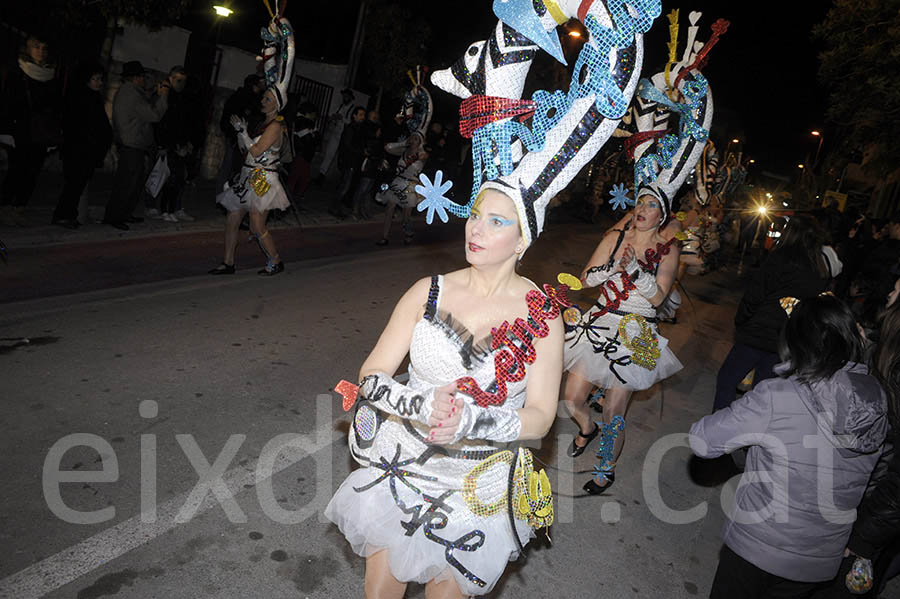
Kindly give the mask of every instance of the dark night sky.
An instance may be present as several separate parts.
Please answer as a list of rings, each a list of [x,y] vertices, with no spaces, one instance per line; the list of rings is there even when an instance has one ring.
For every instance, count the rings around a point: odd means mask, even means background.
[[[722,17],[732,23],[711,54],[704,72],[713,88],[718,118],[714,118],[713,139],[727,140],[735,137],[745,140],[745,153],[755,159],[759,167],[791,175],[816,147],[817,141],[808,131],[824,127],[825,92],[816,84],[817,56],[821,44],[811,41],[811,27],[823,19],[830,3],[820,0],[816,2],[767,1],[759,2],[724,2],[720,0],[663,0],[663,12],[645,38],[644,76],[650,76],[665,64],[668,29],[667,13],[674,8],[681,8],[680,57],[687,30],[687,11],[703,11],[698,39],[707,40],[713,20]],[[287,14],[297,31],[298,56],[337,63],[347,62],[360,0],[331,0],[323,3],[306,0],[289,0]],[[422,14],[430,24],[433,34],[427,46],[433,68],[444,68],[453,62],[472,41],[484,38],[496,22],[489,0],[450,2],[400,0]],[[257,49],[256,33],[267,17],[262,0],[232,0],[231,7],[237,12],[220,31],[220,41]]]

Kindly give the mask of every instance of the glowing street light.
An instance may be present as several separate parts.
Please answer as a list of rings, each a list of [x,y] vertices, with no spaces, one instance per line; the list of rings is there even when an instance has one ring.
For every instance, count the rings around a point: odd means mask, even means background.
[[[758,212],[761,216],[765,216],[767,213],[767,207],[763,205],[761,205],[757,208]]]
[[[810,132],[811,134],[812,135],[817,137],[821,136],[821,134],[818,130],[814,130]]]
[[[740,143],[740,140],[736,138],[731,140],[732,142],[732,143],[736,144]]]
[[[804,169],[805,167],[805,165],[801,163],[797,165],[799,169]]]
[[[214,5],[213,9],[216,15],[220,17],[229,17],[234,11],[224,6],[218,5]]]

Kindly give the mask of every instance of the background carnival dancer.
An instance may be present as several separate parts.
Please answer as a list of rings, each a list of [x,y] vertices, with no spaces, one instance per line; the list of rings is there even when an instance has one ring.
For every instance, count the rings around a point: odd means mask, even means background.
[[[682,366],[658,331],[659,310],[673,289],[679,263],[678,226],[670,225],[671,203],[702,154],[712,121],[713,107],[710,86],[699,70],[719,35],[727,29],[728,22],[716,21],[711,39],[704,45],[696,41],[698,13],[692,13],[687,46],[680,62],[676,62],[678,10],[669,14],[671,39],[669,60],[664,70],[649,79],[642,79],[636,92],[634,108],[638,132],[629,140],[634,156],[635,207],[629,226],[604,236],[581,275],[585,287],[600,287],[602,293],[594,306],[578,318],[576,312],[567,322],[565,369],[569,372],[565,389],[565,403],[580,429],[568,453],[578,457],[592,440],[600,435],[599,462],[594,468],[594,477],[582,487],[590,494],[603,494],[615,481],[615,466],[624,444],[625,416],[632,391],[647,389],[680,370]],[[585,399],[595,385],[605,390],[603,421],[592,425]],[[624,196],[624,186],[612,195]]]
[[[265,222],[270,209],[286,209],[290,202],[278,176],[282,145],[289,142],[286,138],[287,131],[280,113],[285,106],[293,61],[293,32],[289,22],[284,17],[276,17],[262,33],[267,45],[263,53],[266,78],[269,85],[262,98],[261,107],[264,119],[257,135],[253,137],[247,132],[247,121],[234,114],[232,121],[241,151],[245,152],[244,165],[237,179],[232,182],[226,190],[218,195],[216,201],[228,211],[226,222],[224,257],[220,265],[208,272],[213,275],[235,273],[234,255],[238,240],[239,226],[244,214],[249,212],[251,232],[267,259],[265,268],[258,271],[258,275],[271,276],[281,272],[285,269]]]
[[[542,438],[553,422],[561,372],[563,331],[556,302],[514,271],[525,246],[516,208],[508,196],[489,189],[480,195],[466,224],[466,269],[418,281],[399,301],[379,341],[361,368],[359,394],[349,440],[352,455],[362,467],[349,474],[324,512],[344,533],[356,553],[366,558],[366,597],[403,597],[407,582],[427,583],[426,595],[448,597],[485,594],[491,590],[521,545],[533,537],[536,517],[508,507],[524,501],[523,484],[507,489],[514,454],[490,443]],[[410,360],[408,385],[399,384],[392,377],[408,353]],[[544,515],[552,508],[548,482],[539,498]],[[517,469],[529,470],[520,457]],[[495,395],[481,390],[498,389]]]
[[[692,425],[690,433],[691,450],[701,458],[714,458],[749,445],[744,479],[738,484],[734,504],[723,529],[724,547],[709,597],[713,599],[800,598],[811,597],[819,583],[831,580],[838,572],[859,505],[889,429],[887,399],[883,389],[864,363],[863,341],[852,313],[840,300],[828,294],[800,300],[793,308],[782,335],[779,377],[762,382],[738,401]]]
[[[679,252],[675,238],[664,239],[659,231],[667,220],[668,206],[658,196],[646,190],[640,192],[629,228],[610,231],[599,244],[582,273],[583,285],[588,288],[600,287],[601,293],[595,305],[567,327],[564,369],[568,371],[564,396],[569,411],[579,426],[579,433],[569,450],[569,456],[576,457],[582,454],[591,440],[601,434],[600,464],[594,469],[595,477],[583,486],[586,491],[594,495],[604,492],[615,480],[614,469],[624,443],[625,415],[632,391],[647,389],[681,369],[682,365],[668,346],[667,340],[658,334],[656,310],[669,294],[677,271]],[[603,423],[593,423],[585,398],[595,385],[605,390]]]

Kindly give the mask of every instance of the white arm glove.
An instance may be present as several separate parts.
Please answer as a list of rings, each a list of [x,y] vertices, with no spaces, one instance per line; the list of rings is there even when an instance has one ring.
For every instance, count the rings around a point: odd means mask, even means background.
[[[431,414],[435,391],[434,387],[424,390],[414,390],[396,381],[385,373],[377,372],[366,376],[359,385],[359,395],[370,402],[379,410],[409,420],[416,420],[427,425]]]
[[[635,286],[638,293],[645,298],[649,299],[655,296],[658,291],[658,285],[655,277],[642,269],[637,261],[636,257],[632,257],[631,261],[625,266],[624,271]]]
[[[584,287],[589,288],[596,287],[606,282],[616,272],[606,269],[604,265],[603,267],[593,267],[585,274]]]
[[[522,425],[517,409],[500,407],[491,407],[485,408],[465,403],[461,419],[452,443],[456,443],[464,438],[475,440],[488,440],[502,442],[512,442],[520,437]]]
[[[243,151],[247,150],[253,145],[253,141],[247,132],[247,123],[244,119],[239,117],[236,115],[232,115],[231,119],[231,123],[237,134],[238,147]]]

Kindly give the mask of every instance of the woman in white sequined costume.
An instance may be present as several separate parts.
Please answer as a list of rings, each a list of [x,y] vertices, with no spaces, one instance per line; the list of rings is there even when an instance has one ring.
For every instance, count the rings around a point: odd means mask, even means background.
[[[681,369],[681,364],[657,329],[657,307],[664,302],[672,287],[679,262],[679,249],[675,238],[663,239],[660,230],[667,220],[669,207],[663,193],[651,186],[641,189],[629,228],[609,232],[597,247],[581,276],[585,288],[600,287],[601,291],[598,301],[576,321],[567,320],[564,369],[568,371],[565,389],[565,403],[580,429],[568,452],[571,457],[578,457],[596,436],[601,435],[600,463],[594,470],[595,477],[584,485],[585,492],[601,494],[615,481],[614,468],[624,442],[624,417],[632,391],[646,389]],[[603,423],[592,422],[585,399],[595,385],[604,390]]]
[[[366,558],[366,597],[403,597],[408,582],[425,583],[427,597],[460,597],[490,592],[508,564],[535,533],[531,525],[508,508],[507,492],[512,454],[491,443],[543,438],[554,420],[557,389],[561,379],[563,328],[556,303],[515,272],[516,261],[525,248],[514,203],[502,193],[485,189],[474,206],[466,226],[466,269],[418,281],[400,300],[378,342],[360,371],[361,384],[349,440],[351,452],[361,467],[351,473],[336,492],[324,514],[339,526],[356,553]],[[409,382],[404,386],[391,378],[409,353]],[[502,362],[515,351],[525,361]]]
[[[285,269],[266,225],[267,214],[270,209],[284,209],[291,205],[278,176],[281,149],[286,140],[286,128],[281,118],[275,93],[270,89],[263,94],[261,105],[265,120],[260,127],[261,133],[255,137],[250,137],[246,130],[248,123],[234,116],[232,122],[238,134],[238,145],[245,153],[244,164],[238,178],[216,197],[216,201],[227,210],[224,256],[222,263],[209,274],[231,274],[235,273],[234,256],[238,241],[239,225],[245,213],[249,212],[250,230],[267,258],[267,265],[257,273],[268,276],[281,272]]]

